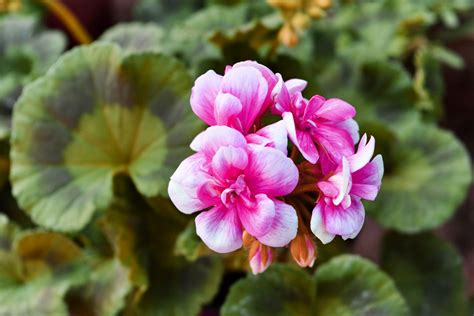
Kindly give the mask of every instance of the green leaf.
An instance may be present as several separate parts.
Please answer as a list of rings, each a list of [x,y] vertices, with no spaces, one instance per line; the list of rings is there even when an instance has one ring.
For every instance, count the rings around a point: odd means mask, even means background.
[[[145,23],[133,22],[131,23],[124,23],[118,24],[108,30],[100,37],[99,41],[114,43],[118,45],[127,52],[135,53],[133,52],[159,52],[163,51],[164,33],[163,29],[155,24],[151,23]]]
[[[360,257],[349,255],[344,255],[335,258],[320,266],[317,270],[315,276],[317,290],[316,309],[315,311],[317,316],[333,315],[344,316],[357,316],[368,315],[386,316],[391,315],[396,316],[409,315],[409,311],[404,299],[395,286],[392,280],[383,272],[378,269],[376,265],[367,260]]]
[[[128,269],[121,264],[119,260],[115,259],[111,259],[101,262],[91,273],[88,282],[85,286],[76,289],[69,294],[68,299],[68,306],[73,315],[87,315],[110,316],[116,315],[126,305],[126,297],[132,286],[128,276]]]
[[[382,266],[392,277],[409,305],[413,315],[422,316],[458,316],[467,315],[467,299],[464,288],[465,282],[462,267],[462,259],[453,247],[444,241],[430,234],[423,234],[412,236],[393,234],[387,236],[383,243]]]
[[[145,232],[145,252],[149,254],[148,272],[150,281],[150,286],[138,305],[129,315],[152,316],[186,316],[197,315],[201,309],[202,305],[210,301],[217,292],[223,272],[223,266],[221,258],[216,256],[202,256],[191,263],[183,257],[174,255],[175,244],[179,234],[183,229],[186,222],[182,223],[180,217],[170,216],[170,212],[179,213],[169,201],[164,199],[156,200],[152,203],[156,211],[144,212],[143,223],[140,230]]]
[[[14,193],[21,207],[27,211],[35,222],[46,227],[64,231],[76,231],[84,227],[97,209],[105,209],[111,203],[114,174],[123,173],[130,175],[141,194],[149,196],[160,194],[166,196],[169,178],[179,162],[188,154],[190,141],[202,125],[192,113],[187,100],[191,85],[191,80],[184,67],[173,58],[159,54],[149,53],[126,55],[116,46],[108,44],[96,44],[75,49],[63,56],[45,76],[28,86],[15,107],[13,124],[11,158],[12,162],[11,177]]]
[[[190,221],[186,228],[179,235],[177,239],[175,249],[174,251],[176,255],[181,255],[190,261],[193,261],[197,259],[202,251],[207,248],[206,247],[196,233],[195,225],[194,221]]]
[[[246,315],[259,316],[269,315],[274,316],[283,315],[288,316],[293,315],[297,316],[314,315],[314,306],[317,301],[315,293],[315,289],[313,281],[310,275],[304,270],[293,265],[273,264],[268,270],[261,274],[255,276],[250,275],[246,278],[239,281],[233,285],[221,310],[222,316]]]
[[[66,47],[66,39],[64,35],[57,31],[41,31],[38,26],[37,19],[32,16],[11,15],[0,18],[0,105],[3,115],[0,117],[2,124],[9,128],[10,122],[9,115],[14,103],[20,94],[22,86],[41,74],[56,60]]]
[[[37,315],[41,316],[52,315],[68,315],[67,309],[63,299],[68,289],[87,280],[87,267],[82,259],[79,248],[67,237],[55,233],[30,231],[18,234],[10,251],[0,250],[0,314],[11,315]]]
[[[366,204],[371,215],[385,227],[392,228],[402,232],[413,233],[434,228],[446,222],[453,214],[464,198],[468,187],[471,181],[471,167],[469,157],[464,147],[451,132],[416,121],[398,127],[398,141],[394,143],[392,152],[394,156],[388,159],[394,163],[385,172],[380,193],[375,201]]]

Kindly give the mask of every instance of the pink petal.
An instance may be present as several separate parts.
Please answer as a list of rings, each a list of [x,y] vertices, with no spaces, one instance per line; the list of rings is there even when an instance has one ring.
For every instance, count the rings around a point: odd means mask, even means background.
[[[359,199],[352,198],[350,207],[346,209],[340,206],[335,206],[329,204],[325,206],[323,217],[326,229],[330,234],[339,235],[343,237],[349,238],[349,236],[355,236],[360,230],[364,222],[365,217],[365,213],[364,208],[362,204]]]
[[[275,217],[275,206],[272,200],[268,198],[265,194],[259,194],[255,196],[256,201],[252,204],[248,206],[248,203],[238,203],[237,208],[237,212],[241,222],[246,231],[251,235],[256,237],[264,235],[269,231],[272,225],[273,221]]]
[[[242,105],[239,99],[232,95],[227,93],[219,93],[216,98],[214,111],[214,115],[216,123],[216,125],[222,125],[231,126],[231,124],[242,110]]]
[[[285,82],[286,89],[287,88],[290,95],[297,92],[301,92],[305,89],[307,85],[307,81],[299,79],[291,79]]]
[[[291,111],[291,97],[287,88],[285,85],[283,80],[280,74],[277,74],[278,81],[271,93],[272,99],[276,103],[272,109],[273,114],[281,115],[282,113]]]
[[[202,201],[198,195],[199,188],[211,180],[210,176],[205,172],[204,172],[202,167],[206,162],[204,155],[199,153],[197,153],[183,160],[172,176],[168,188],[168,193],[170,198],[176,207],[183,213],[188,214],[201,210],[210,206],[209,201]]]
[[[287,128],[288,136],[293,143],[300,151],[307,161],[314,164],[319,160],[319,154],[309,133],[306,133],[296,129],[293,114],[290,112],[285,112],[282,116]]]
[[[321,199],[316,205],[312,212],[311,221],[311,229],[314,235],[324,244],[326,244],[330,242],[334,239],[335,235],[328,232],[325,226],[323,218],[323,213],[325,206],[325,204]]]
[[[308,101],[304,112],[304,117],[303,115],[304,120],[308,120],[313,119],[315,114],[319,111],[324,104],[325,104],[326,100],[323,96],[315,95]]]
[[[196,230],[197,234],[210,249],[220,253],[227,253],[239,249],[242,245],[242,229],[240,221],[236,212],[233,210],[225,208],[223,205],[219,205],[208,211],[204,211],[197,216],[195,220],[196,224]]]
[[[367,144],[366,141],[367,137],[365,133],[361,139],[357,152],[353,155],[348,157],[349,165],[350,163],[351,172],[355,172],[365,166],[371,159],[374,152],[375,146],[375,140],[372,136]]]
[[[249,143],[261,145],[265,147],[272,147],[282,151],[286,156],[287,154],[288,139],[286,125],[284,121],[279,121],[277,122],[266,126],[261,129],[255,133],[247,135],[246,138]]]
[[[220,147],[212,159],[212,163],[211,163],[214,176],[224,182],[229,179],[234,179],[247,167],[248,161],[248,155],[245,149],[228,146],[228,147]]]
[[[238,98],[242,105],[242,110],[239,116],[239,118],[242,124],[242,132],[247,133],[254,123],[258,116],[262,114],[266,109],[266,106],[271,104],[265,104],[269,87],[265,79],[259,71],[253,67],[243,66],[241,67],[234,67],[223,77],[221,88],[222,92],[231,94]]]
[[[352,118],[355,116],[356,112],[355,108],[351,105],[344,101],[336,98],[332,98],[325,101],[325,103],[317,110],[316,115],[319,117],[329,121],[337,122],[341,122]]]
[[[285,203],[275,199],[273,199],[275,206],[275,216],[272,225],[270,229],[265,235],[257,237],[260,242],[268,246],[273,247],[284,247],[292,240],[296,237],[298,225],[298,220],[295,209],[291,206]]]
[[[336,126],[340,128],[345,129],[351,136],[354,144],[357,144],[355,143],[359,142],[360,137],[359,132],[359,127],[357,122],[353,119],[349,119],[337,124]]]
[[[304,157],[307,160],[311,163],[314,164],[318,161],[319,157],[319,154],[310,133],[307,133],[300,131],[297,130],[297,146]]]
[[[338,189],[338,194],[333,202],[335,205],[339,205],[349,193],[351,177],[349,164],[346,158],[342,156],[342,170],[330,178],[329,177],[329,181],[333,183]]]
[[[245,179],[250,189],[254,194],[261,193],[266,194],[270,197],[287,195],[293,191],[297,184],[299,175],[298,170],[292,160],[287,157],[280,151],[273,148],[252,146],[249,149],[249,164],[245,172]]]
[[[340,163],[343,156],[347,157],[354,154],[354,145],[352,141],[352,138],[347,131],[334,126],[321,124],[320,123],[319,128],[313,130],[313,136],[325,154],[333,163],[338,164]]]
[[[246,61],[242,62],[239,62],[233,65],[234,68],[243,67],[252,67],[258,70],[263,76],[267,82],[269,87],[268,91],[271,91],[273,88],[277,83],[277,77],[270,69],[263,65],[255,61]]]
[[[321,181],[317,183],[317,185],[318,187],[324,195],[325,196],[330,198],[334,198],[339,194],[339,190],[337,186],[335,186],[332,182],[326,181]]]
[[[209,70],[209,71],[197,78],[193,87],[190,101],[192,109],[196,115],[209,125],[215,125],[216,123],[214,116],[214,103],[217,95],[220,89],[221,82],[223,77],[217,74],[213,70]]]
[[[191,143],[190,147],[195,151],[204,153],[210,161],[219,148],[225,146],[230,146],[238,148],[247,149],[247,143],[244,136],[236,130],[226,126],[211,126],[204,131],[197,135]]]
[[[352,174],[353,182],[351,190],[351,195],[355,195],[359,197],[363,198],[367,200],[375,200],[378,193],[381,185],[381,181],[383,174],[383,161],[381,156],[377,155],[372,161],[361,169],[356,172]]]
[[[266,247],[262,247],[262,245],[260,245],[257,251],[253,257],[251,258],[249,263],[253,274],[255,275],[261,273],[263,273],[271,264],[273,260],[273,254],[271,248]],[[264,263],[263,258],[262,251],[266,251],[267,252],[266,256],[266,260]]]

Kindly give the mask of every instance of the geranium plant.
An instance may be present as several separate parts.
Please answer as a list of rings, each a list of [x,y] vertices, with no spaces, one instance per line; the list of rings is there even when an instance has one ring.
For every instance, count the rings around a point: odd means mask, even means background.
[[[447,47],[447,40],[460,38],[472,31],[474,6],[470,1],[403,1],[249,0],[167,1],[139,0],[132,7],[134,22],[113,24],[98,37],[87,33],[97,25],[81,24],[94,19],[58,0],[0,1],[0,288],[0,316],[123,315],[183,316],[196,315],[315,315],[319,316],[374,315],[469,315],[473,280],[469,249],[470,223],[464,206],[454,218],[471,183],[471,163],[467,149],[449,128],[453,98],[445,98],[445,67],[461,69],[465,61]],[[49,29],[53,17],[71,37]]]

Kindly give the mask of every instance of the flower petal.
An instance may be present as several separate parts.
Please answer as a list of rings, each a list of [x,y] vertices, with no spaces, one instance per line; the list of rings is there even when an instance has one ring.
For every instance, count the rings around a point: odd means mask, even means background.
[[[338,189],[338,194],[333,201],[334,205],[339,205],[349,193],[351,178],[350,168],[348,160],[344,157],[342,157],[342,168],[340,172],[330,178],[329,177],[329,181],[333,183]]]
[[[261,129],[255,133],[247,135],[246,138],[248,142],[254,144],[261,145],[265,147],[271,147],[275,148],[279,150],[287,156],[287,152],[288,140],[287,131],[285,122],[281,120],[275,123],[266,126]]]
[[[227,93],[219,93],[216,98],[215,103],[214,114],[216,125],[222,125],[231,126],[231,124],[242,110],[242,105],[239,99],[232,95]]]
[[[323,218],[323,214],[325,206],[324,200],[320,200],[316,205],[312,212],[311,221],[311,229],[314,235],[324,244],[326,244],[330,242],[334,239],[335,235],[328,232],[326,229]]]
[[[300,151],[306,160],[314,164],[319,160],[319,154],[313,141],[310,134],[296,129],[293,114],[290,112],[286,112],[282,114],[283,120],[285,122],[288,134],[288,136],[293,143]]]
[[[377,155],[372,161],[356,172],[352,174],[353,184],[352,182],[351,194],[363,198],[367,200],[375,200],[376,197],[380,189],[382,176],[383,176],[383,161],[381,155]]]
[[[319,127],[313,130],[313,137],[317,142],[320,146],[324,153],[329,159],[332,162],[336,165],[340,163],[343,156],[348,157],[354,154],[354,144],[352,138],[346,130],[339,128],[335,126],[320,124]]]
[[[195,151],[204,153],[210,161],[219,148],[225,146],[233,146],[231,147],[246,149],[247,147],[247,143],[244,136],[238,131],[229,127],[225,126],[211,126],[204,131],[197,135],[191,143],[190,147]]]
[[[361,139],[357,152],[353,155],[348,157],[349,165],[350,163],[351,172],[355,172],[365,166],[371,159],[374,152],[375,146],[375,140],[372,136],[367,144],[366,141],[368,135],[364,134]]]
[[[324,221],[327,232],[333,234],[348,238],[357,235],[363,225],[365,217],[365,213],[364,208],[362,204],[359,199],[353,198],[351,200],[351,204],[346,210],[341,206],[335,206],[330,204],[326,205],[323,216]]]
[[[284,247],[292,240],[296,237],[298,225],[298,220],[295,209],[291,206],[285,203],[275,199],[273,199],[275,206],[275,216],[271,227],[269,231],[264,235],[257,238],[260,242],[268,246],[273,247]]]
[[[242,229],[240,221],[236,212],[233,210],[225,208],[223,205],[219,205],[208,211],[204,211],[197,216],[195,220],[196,224],[196,233],[210,249],[220,253],[227,253],[239,249],[242,245]]]
[[[300,79],[290,79],[285,82],[285,85],[290,95],[297,92],[301,92],[305,89],[307,85],[307,81]]]
[[[280,151],[274,148],[264,147],[250,146],[249,151],[249,164],[245,172],[245,179],[248,186],[253,194],[261,193],[266,194],[270,197],[279,196],[283,196],[292,192],[297,185],[299,175],[298,170],[292,160],[287,157]]]
[[[272,200],[268,198],[265,194],[259,194],[255,196],[256,200],[252,205],[248,205],[248,203],[237,203],[237,212],[241,222],[246,231],[251,235],[256,237],[264,235],[269,231],[272,225],[273,221],[275,217],[275,206]]]
[[[358,143],[360,138],[359,131],[359,127],[357,122],[353,119],[349,119],[337,124],[336,126],[340,128],[345,129],[351,136],[354,144]]]
[[[248,154],[243,148],[237,148],[230,146],[218,148],[218,150],[212,159],[212,163],[211,163],[214,176],[224,182],[229,179],[234,179],[247,167],[248,161]]]
[[[325,101],[323,105],[317,110],[316,115],[320,118],[330,121],[337,122],[341,122],[352,118],[356,115],[356,111],[354,107],[348,103],[342,100],[336,98],[332,98]]]
[[[258,248],[255,253],[252,257],[249,262],[252,272],[255,275],[261,273],[263,273],[271,264],[273,260],[273,254],[271,248],[260,245],[259,244]]]
[[[216,123],[214,116],[214,103],[217,95],[220,89],[221,82],[223,77],[217,74],[213,70],[209,70],[204,74],[197,78],[193,87],[190,101],[192,109],[196,115],[209,125],[215,125]]]
[[[168,188],[168,193],[170,198],[176,207],[183,213],[188,214],[201,210],[210,206],[209,202],[201,200],[198,195],[200,187],[206,184],[211,178],[205,171],[204,173],[202,166],[206,163],[206,159],[203,154],[197,153],[183,160],[172,176]]]
[[[242,110],[238,116],[242,125],[242,132],[247,133],[254,123],[258,116],[262,114],[270,104],[265,104],[267,99],[267,94],[269,90],[268,84],[262,74],[258,70],[253,67],[245,66],[234,67],[226,73],[222,81],[221,91],[225,93],[230,93],[240,100],[242,106]]]

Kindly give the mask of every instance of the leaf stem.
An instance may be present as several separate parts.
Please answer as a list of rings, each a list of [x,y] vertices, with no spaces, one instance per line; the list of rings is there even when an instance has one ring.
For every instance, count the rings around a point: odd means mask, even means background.
[[[40,0],[41,3],[49,9],[65,26],[77,42],[81,44],[88,44],[92,42],[92,38],[91,37],[75,15],[72,11],[59,0]]]

